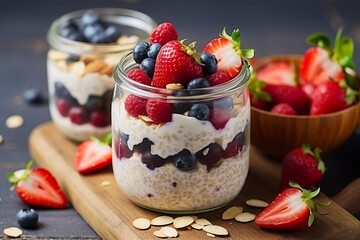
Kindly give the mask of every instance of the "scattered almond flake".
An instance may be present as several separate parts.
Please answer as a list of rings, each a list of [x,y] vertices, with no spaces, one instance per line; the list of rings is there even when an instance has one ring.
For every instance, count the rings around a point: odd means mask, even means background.
[[[154,123],[152,119],[145,115],[139,115],[138,118],[144,122],[147,123],[151,123],[149,124]]]
[[[103,68],[107,66],[107,65],[104,61],[99,59],[100,60],[96,60],[91,62],[85,66],[85,65],[84,63],[85,68],[84,72],[85,74],[94,72],[98,72],[99,71]]]
[[[3,233],[9,237],[15,238],[19,237],[23,234],[22,230],[16,227],[8,227],[10,228],[5,228],[3,231]]]
[[[68,54],[64,52],[55,50],[50,50],[48,53],[49,60],[50,59],[54,61],[63,60],[65,60],[68,56]]]
[[[254,220],[256,216],[257,215],[248,212],[244,212],[239,214],[235,217],[235,219],[236,221],[246,223],[246,222],[250,222]]]
[[[204,226],[211,225],[211,224],[208,220],[204,218],[199,218],[201,219],[197,219],[195,222],[200,225]]]
[[[157,217],[151,220],[151,225],[156,226],[164,226],[170,224],[174,222],[174,219],[172,217],[168,216],[160,216],[158,217]]]
[[[153,235],[159,238],[166,238],[168,237],[159,230],[157,230],[153,232]]]
[[[3,136],[1,134],[0,136],[0,144],[2,144],[4,140]]]
[[[228,235],[228,230],[221,226],[215,225],[207,225],[209,226],[204,226],[203,229],[205,232],[221,236],[225,236]]]
[[[110,186],[111,185],[110,181],[104,181],[100,184],[105,187],[107,186]]]
[[[222,217],[223,220],[227,220],[234,219],[236,216],[237,215],[243,212],[243,208],[240,206],[233,206],[227,209],[227,210],[223,212]]]
[[[250,199],[246,201],[246,204],[249,206],[253,207],[264,208],[268,206],[268,203],[262,200],[256,199]]]
[[[192,225],[191,223],[191,227],[198,230],[201,230],[204,226],[197,223],[193,223]]]
[[[194,220],[195,222],[198,218],[198,216],[194,215],[190,215]]]
[[[182,84],[178,83],[170,83],[166,85],[166,89],[173,90],[185,89],[184,88],[184,86]]]
[[[171,237],[174,238],[178,236],[178,233],[176,229],[175,228],[168,226],[164,226],[166,227],[161,227],[160,230],[160,232],[167,236],[167,237]]]
[[[194,219],[190,216],[181,216],[176,218],[175,217],[173,224],[175,228],[183,228],[191,225],[194,221]]]
[[[86,65],[94,61],[95,61],[95,57],[91,56],[82,55],[80,58],[81,62],[82,60]]]
[[[141,230],[145,230],[149,228],[151,224],[150,225],[150,220],[149,220],[145,218],[139,218],[135,219],[132,223],[134,227]]]
[[[12,115],[7,118],[5,123],[7,127],[11,129],[18,128],[22,126],[24,122],[24,119],[19,115]]]
[[[76,74],[81,77],[82,76],[86,73],[85,72],[86,66],[84,62],[80,61],[76,62],[75,62],[71,64],[71,72],[75,73]]]
[[[215,234],[207,233],[207,236],[210,237],[215,238],[217,236],[213,235]]]

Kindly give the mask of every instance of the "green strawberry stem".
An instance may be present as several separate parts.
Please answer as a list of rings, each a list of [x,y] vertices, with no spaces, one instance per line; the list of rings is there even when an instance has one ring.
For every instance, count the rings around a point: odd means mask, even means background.
[[[266,82],[256,79],[256,75],[255,71],[252,71],[249,82],[248,87],[249,91],[252,95],[255,101],[260,100],[268,102],[272,101],[271,100],[271,96],[265,91],[263,91],[263,88],[266,84]]]
[[[238,29],[233,30],[231,36],[226,32],[226,28],[225,26],[220,34],[220,36],[225,38],[231,41],[232,43],[232,47],[237,54],[246,61],[248,61],[248,59],[253,57],[255,54],[255,53],[254,49],[241,49],[241,37],[240,30]]]
[[[308,154],[312,156],[316,159],[318,163],[317,168],[323,175],[326,169],[325,164],[321,158],[321,149],[317,147],[313,150],[311,149],[310,145],[306,144],[303,144],[302,147],[305,154]]]
[[[200,58],[200,55],[197,53],[196,48],[196,42],[192,42],[188,45],[185,44],[185,41],[188,39],[183,39],[179,41],[182,46],[182,48],[186,53],[194,58],[197,64],[201,65],[205,65],[201,62]]]
[[[7,177],[13,188],[15,187],[17,183],[25,179],[29,176],[33,162],[31,159],[30,161],[26,163],[25,168],[25,169],[18,170],[14,172],[9,173],[8,172]]]
[[[356,102],[359,95],[359,92],[350,87],[347,81],[340,81],[339,84],[339,86],[345,89],[345,102],[349,105],[350,105]]]
[[[314,213],[316,209],[316,204],[313,200],[313,198],[317,196],[320,192],[320,188],[318,188],[314,191],[311,191],[303,188],[298,184],[294,182],[290,181],[289,184],[291,187],[299,189],[302,193],[302,198],[303,202],[307,204],[309,206],[310,212],[309,218],[308,221],[308,225],[309,227],[313,224],[314,220]]]
[[[108,145],[110,146],[112,142],[112,136],[111,132],[107,134],[102,138],[100,139],[94,136],[92,136],[91,135],[90,140],[97,141],[102,144]]]

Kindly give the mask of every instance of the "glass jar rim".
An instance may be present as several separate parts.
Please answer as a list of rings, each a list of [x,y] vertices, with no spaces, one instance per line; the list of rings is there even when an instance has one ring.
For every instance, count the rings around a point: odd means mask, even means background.
[[[243,65],[239,73],[232,79],[224,83],[209,87],[204,88],[192,89],[179,89],[185,91],[190,91],[194,94],[187,94],[180,96],[174,94],[177,90],[156,87],[142,84],[133,80],[127,76],[127,71],[140,65],[134,61],[132,55],[132,51],[122,57],[118,63],[115,67],[113,73],[113,77],[116,83],[129,92],[143,97],[156,98],[171,100],[189,100],[204,99],[202,100],[211,99],[225,97],[230,95],[239,90],[244,88],[247,84],[250,78],[251,73],[250,69],[250,65],[247,61],[243,61]]]
[[[126,51],[130,51],[136,42],[125,44],[113,43],[101,44],[97,44],[82,42],[71,40],[61,36],[58,32],[58,28],[60,24],[71,19],[75,19],[81,17],[81,15],[87,11],[93,11],[105,16],[106,22],[111,22],[141,31],[142,33],[138,41],[145,40],[151,32],[157,25],[156,21],[152,18],[144,13],[134,10],[122,8],[90,8],[88,9],[84,9],[67,13],[54,20],[49,29],[47,35],[47,39],[50,46],[60,50],[76,54],[84,54],[88,53],[95,54],[113,53]]]

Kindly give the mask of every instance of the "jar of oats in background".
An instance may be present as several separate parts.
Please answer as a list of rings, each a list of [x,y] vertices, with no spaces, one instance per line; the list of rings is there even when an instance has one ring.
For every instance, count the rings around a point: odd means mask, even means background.
[[[156,24],[152,18],[138,11],[118,8],[100,8],[98,9],[89,9],[68,13],[55,20],[48,31],[48,42],[50,46],[47,63],[49,98],[49,107],[52,120],[61,132],[67,137],[76,141],[82,141],[92,136],[101,137],[110,132],[110,108],[114,86],[112,75],[113,68],[122,56],[133,48],[137,42],[148,38],[149,34]]]

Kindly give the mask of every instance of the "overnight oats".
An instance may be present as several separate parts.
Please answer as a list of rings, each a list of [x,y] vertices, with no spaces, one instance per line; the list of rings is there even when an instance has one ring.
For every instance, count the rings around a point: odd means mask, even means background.
[[[49,95],[49,106],[52,119],[59,130],[70,139],[77,141],[83,141],[91,136],[102,137],[111,131],[111,103],[114,86],[112,74],[115,65],[124,54],[130,51],[137,42],[147,38],[152,29],[156,26],[154,21],[145,14],[133,10],[114,8],[91,9],[74,12],[65,15],[54,21],[48,33],[48,41],[51,47],[48,52],[47,66]]]
[[[219,39],[214,39],[206,45],[202,53],[197,53],[194,42],[188,45],[183,41],[179,41],[176,31],[171,23],[162,23],[150,34],[149,42],[140,42],[135,45],[133,52],[122,58],[115,68],[114,75],[116,83],[112,107],[113,163],[113,169],[116,180],[123,193],[137,205],[160,212],[177,213],[191,213],[208,211],[221,207],[230,202],[239,194],[245,182],[249,167],[250,105],[247,84],[250,75],[249,64],[246,57],[252,57],[253,49],[240,49],[239,30],[234,31],[231,38],[224,30]],[[217,41],[228,42],[220,46]],[[228,59],[220,57],[227,55]],[[234,45],[237,51],[232,50]]]

